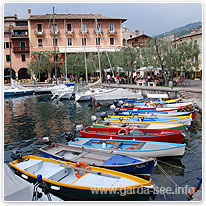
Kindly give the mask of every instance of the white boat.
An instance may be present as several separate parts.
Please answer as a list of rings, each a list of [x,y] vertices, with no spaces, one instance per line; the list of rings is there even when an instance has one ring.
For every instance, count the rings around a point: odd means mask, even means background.
[[[93,99],[95,95],[105,94],[109,92],[115,91],[117,89],[112,89],[96,88],[89,88],[89,89],[79,92],[78,91],[75,95],[75,101],[88,101],[92,99],[92,97]]]
[[[8,96],[7,97],[11,96],[26,95],[31,95],[35,92],[34,89],[29,89],[25,87],[23,87],[20,85],[19,85],[11,79],[11,86],[4,86],[4,96]]]
[[[52,99],[56,98],[61,99],[71,99],[71,98],[74,94],[74,86],[66,86],[65,84],[61,84],[59,85],[55,85],[51,90],[53,97],[52,95]]]
[[[94,94],[93,97],[95,100],[99,102],[100,101],[116,100],[123,99],[130,99],[139,98],[143,98],[141,94],[141,92],[136,93],[131,91],[132,90],[120,88],[114,88],[116,89],[112,89],[112,90],[107,92]]]

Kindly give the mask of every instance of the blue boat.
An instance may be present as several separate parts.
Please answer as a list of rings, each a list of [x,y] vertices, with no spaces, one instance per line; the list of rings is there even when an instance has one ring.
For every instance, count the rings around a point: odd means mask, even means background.
[[[149,178],[151,174],[156,161],[156,159],[152,158],[134,157],[130,157],[123,155],[113,154],[105,152],[104,151],[100,152],[89,150],[87,151],[86,149],[82,150],[81,148],[78,149],[71,146],[58,144],[51,144],[53,145],[48,145],[41,148],[40,152],[44,157],[51,158],[64,161],[75,162],[83,161],[92,166],[97,166],[102,168],[109,169],[117,171],[131,174],[135,174],[142,177]]]
[[[184,155],[185,151],[186,144],[181,144],[162,142],[143,141],[133,140],[102,139],[86,138],[75,138],[73,141],[69,141],[68,144],[70,146],[75,146],[75,148],[89,149],[95,151],[103,151],[108,152],[114,154],[124,155],[132,157],[173,157],[180,156]]]

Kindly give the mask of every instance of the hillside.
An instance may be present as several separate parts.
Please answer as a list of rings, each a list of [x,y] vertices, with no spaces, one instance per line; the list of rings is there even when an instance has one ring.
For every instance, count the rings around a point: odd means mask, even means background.
[[[183,36],[190,33],[191,31],[191,29],[196,29],[200,30],[199,29],[202,24],[202,22],[200,21],[198,22],[196,22],[185,25],[185,26],[174,29],[168,32],[167,32],[164,33],[154,36],[159,38],[160,37],[171,35]]]

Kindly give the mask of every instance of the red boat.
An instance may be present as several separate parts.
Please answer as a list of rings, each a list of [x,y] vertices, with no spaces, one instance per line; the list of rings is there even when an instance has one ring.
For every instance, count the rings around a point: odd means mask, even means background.
[[[90,126],[91,127],[86,127],[85,129],[80,131],[82,137],[85,138],[92,138],[107,139],[111,139],[132,140],[153,141],[160,142],[161,142],[182,143],[184,138],[184,130],[172,130],[152,129],[147,129],[131,128],[125,129],[127,128],[97,128]]]

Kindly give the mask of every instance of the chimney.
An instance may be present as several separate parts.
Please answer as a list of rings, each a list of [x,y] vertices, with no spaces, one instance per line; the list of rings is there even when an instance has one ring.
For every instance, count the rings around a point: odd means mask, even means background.
[[[191,33],[194,33],[196,31],[193,29],[191,29]]]
[[[31,9],[28,9],[28,17],[31,17]]]
[[[14,16],[17,20],[18,17],[17,14],[14,14]]]
[[[136,36],[139,36],[139,30],[135,30]]]
[[[201,25],[199,31],[202,32],[202,27]]]

